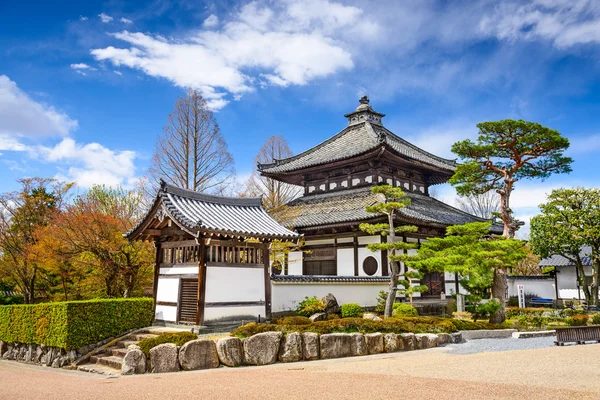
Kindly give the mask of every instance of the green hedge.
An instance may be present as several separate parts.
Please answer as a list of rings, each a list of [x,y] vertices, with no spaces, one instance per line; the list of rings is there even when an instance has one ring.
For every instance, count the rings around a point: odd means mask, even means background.
[[[43,344],[68,350],[75,349],[85,345],[95,343],[107,338],[121,334],[131,329],[135,329],[150,325],[152,321],[153,300],[149,298],[134,298],[132,299],[106,299],[34,304],[36,305],[22,305],[0,306],[0,340],[11,343],[15,342],[31,344]]]

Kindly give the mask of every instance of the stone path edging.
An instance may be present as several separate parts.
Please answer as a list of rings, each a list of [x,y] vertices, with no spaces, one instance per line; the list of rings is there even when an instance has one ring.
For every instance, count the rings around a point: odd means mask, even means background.
[[[512,338],[519,339],[536,338],[541,337],[545,337],[556,336],[556,331],[554,330],[546,330],[546,331],[524,332],[515,332],[512,334]]]
[[[493,329],[489,330],[478,330],[460,331],[464,340],[486,339],[497,338],[511,338],[513,334],[518,331],[515,329]]]

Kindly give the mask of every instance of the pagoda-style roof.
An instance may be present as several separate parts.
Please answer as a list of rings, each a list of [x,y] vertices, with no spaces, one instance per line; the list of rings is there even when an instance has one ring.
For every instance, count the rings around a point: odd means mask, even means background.
[[[456,167],[456,161],[436,156],[412,144],[393,133],[383,126],[381,120],[384,115],[373,111],[366,96],[362,96],[361,103],[355,111],[345,115],[348,119],[348,126],[336,135],[306,151],[295,156],[279,160],[269,164],[259,164],[258,168],[261,174],[284,180],[286,175],[298,174],[316,167],[356,158],[373,153],[381,156],[380,150],[385,150],[405,161],[440,174],[445,177],[444,181],[452,175]],[[440,183],[439,179],[434,183]]]
[[[386,200],[382,194],[374,194],[369,187],[353,189],[339,192],[334,192],[305,196],[288,203],[290,219],[285,224],[301,231],[313,228],[323,228],[357,224],[379,218],[377,214],[370,213],[365,210],[366,207]],[[426,195],[409,191],[406,195],[411,202],[409,206],[398,210],[397,219],[408,224],[442,227],[473,222],[490,222],[488,220],[474,216]],[[501,225],[496,224],[492,226],[492,232],[501,234],[503,230]]]
[[[152,206],[138,224],[127,233],[126,237],[130,240],[162,235],[171,228],[170,220],[183,232],[195,237],[202,235],[218,235],[245,238],[270,239],[296,239],[299,235],[287,229],[270,217],[262,206],[262,198],[234,198],[210,195],[183,189],[167,184],[163,181]]]

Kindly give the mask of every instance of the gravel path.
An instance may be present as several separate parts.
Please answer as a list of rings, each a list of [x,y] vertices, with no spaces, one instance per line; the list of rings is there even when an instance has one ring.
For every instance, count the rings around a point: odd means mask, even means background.
[[[506,338],[508,339],[480,339],[472,340],[459,344],[446,346],[449,350],[449,354],[471,354],[483,352],[495,352],[519,350],[524,350],[542,348],[549,348],[554,347],[554,343],[555,337],[543,337],[539,338],[519,339]]]

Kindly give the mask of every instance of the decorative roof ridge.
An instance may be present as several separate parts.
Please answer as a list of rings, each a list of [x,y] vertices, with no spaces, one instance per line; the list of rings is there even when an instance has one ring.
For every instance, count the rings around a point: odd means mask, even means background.
[[[363,192],[369,192],[371,195],[371,188],[375,186],[363,186],[356,188],[339,190],[321,193],[317,193],[304,195],[293,200],[286,204],[291,205],[296,202],[304,199],[311,200],[316,199],[331,198],[341,196],[345,196],[362,193]]]
[[[204,202],[227,205],[247,207],[262,207],[262,197],[232,197],[213,195],[198,192],[191,190],[179,188],[173,185],[167,183],[163,180],[161,180],[161,193],[170,193],[180,197],[184,197]]]
[[[310,154],[327,144],[328,144],[336,140],[340,137],[343,136],[353,130],[359,128],[362,124],[366,124],[367,121],[352,125],[347,126],[336,134],[299,154],[283,159],[275,159],[273,163],[264,163],[266,164],[257,163],[258,170],[263,170],[272,167],[286,164],[293,161]]]
[[[453,166],[457,165],[456,159],[448,159],[438,156],[423,149],[404,139],[383,126],[377,126],[384,130],[386,134],[391,136],[395,139],[399,141],[417,151],[423,153],[436,160],[447,163]]]
[[[434,201],[435,202],[445,205],[445,206],[465,215],[467,215],[476,219],[480,222],[491,222],[493,226],[494,225],[492,220],[479,217],[464,211],[460,209],[442,201],[434,197],[419,193],[411,192],[406,192],[408,198],[409,197],[426,197]]]

